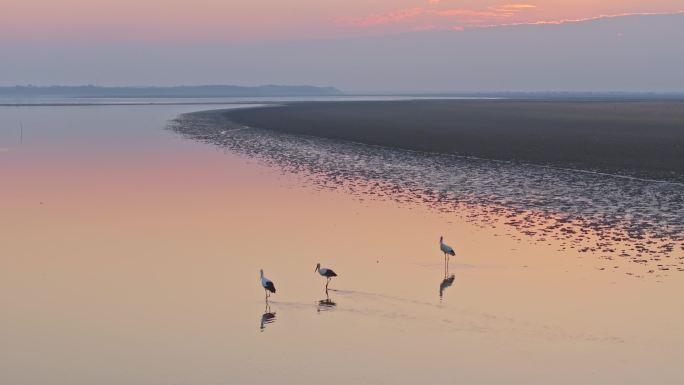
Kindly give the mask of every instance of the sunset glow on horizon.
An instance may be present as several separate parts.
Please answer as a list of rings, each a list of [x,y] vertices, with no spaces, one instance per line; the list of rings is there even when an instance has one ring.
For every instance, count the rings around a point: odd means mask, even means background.
[[[552,24],[618,15],[684,12],[684,3],[674,0],[645,1],[641,0],[608,0],[599,2],[584,0],[534,0],[526,1],[504,0],[412,0],[361,2],[322,2],[307,0],[284,2],[269,0],[257,3],[246,1],[197,0],[192,2],[185,0],[104,0],[100,1],[66,0],[57,2],[49,0],[26,0],[5,5],[0,17],[0,41],[17,44],[29,42],[51,43],[147,40],[165,42],[184,41],[188,42],[215,41],[237,42],[244,41],[295,40],[317,38],[376,35],[426,30],[461,30],[469,28],[517,24]]]
[[[680,51],[673,48],[672,36],[684,34],[684,3],[680,0],[385,0],[363,1],[265,0],[258,2],[243,0],[15,0],[0,11],[0,45],[3,49],[0,64],[0,85],[175,85],[228,84],[249,86],[266,84],[334,86],[343,91],[437,92],[523,90],[528,91],[567,90],[678,92],[682,88]],[[644,72],[645,65],[656,70]]]

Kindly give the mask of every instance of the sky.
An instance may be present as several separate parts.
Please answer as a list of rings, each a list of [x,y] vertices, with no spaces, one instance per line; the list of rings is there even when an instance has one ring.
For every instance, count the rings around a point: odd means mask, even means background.
[[[349,81],[353,71],[364,72],[364,63],[375,69],[385,67],[389,69],[396,63],[360,56],[353,52],[337,59],[348,62],[340,70],[346,73],[306,77],[306,63],[291,64],[295,70],[285,71],[275,65],[281,61],[291,62],[290,53],[306,52],[322,41],[324,46],[349,45],[350,41],[365,44],[395,36],[420,35],[430,33],[479,31],[465,40],[462,36],[452,35],[463,46],[482,46],[486,30],[504,31],[509,26],[544,26],[523,37],[525,45],[543,37],[556,26],[570,24],[587,25],[590,31],[597,20],[609,20],[615,17],[679,14],[684,8],[683,0],[429,0],[261,0],[4,0],[0,14],[0,85],[27,84],[98,84],[107,85],[227,83],[247,85],[273,82],[283,84],[301,83],[337,86],[348,89],[436,89],[445,73],[438,74],[423,86],[410,81],[405,84],[373,81],[372,73],[363,75],[371,81]],[[564,45],[582,55],[584,37],[563,36]],[[666,50],[672,39],[682,39],[677,29],[674,36],[652,36],[656,41],[648,42]],[[537,85],[541,87],[571,88],[575,81],[571,75],[566,83]],[[269,70],[251,71],[251,67],[263,67],[263,63],[254,60],[265,60],[273,65]],[[241,57],[227,54],[218,57],[214,51],[241,53]],[[396,48],[408,51],[421,48],[409,44]],[[504,33],[500,33],[499,45],[508,41]],[[533,57],[532,53],[523,50],[515,54]],[[517,89],[524,89],[523,83],[508,86]],[[619,84],[607,84],[602,87],[619,88]]]
[[[265,40],[302,39],[330,37],[361,36],[431,29],[451,29],[519,23],[558,22],[612,15],[640,13],[664,13],[684,11],[684,1],[680,0],[407,0],[260,0],[5,0],[0,15],[0,41],[8,43],[36,42],[58,44],[78,42],[101,42],[142,40],[166,42],[175,41],[198,42],[214,41],[225,42]]]

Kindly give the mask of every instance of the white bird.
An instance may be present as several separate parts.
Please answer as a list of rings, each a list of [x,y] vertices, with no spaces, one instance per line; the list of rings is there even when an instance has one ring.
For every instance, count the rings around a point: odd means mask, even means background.
[[[455,252],[453,248],[443,242],[443,236],[440,236],[440,248],[441,250],[445,255],[448,254],[452,256],[455,256]]]
[[[445,275],[447,274],[448,270],[448,263],[449,259],[448,255],[453,256],[455,256],[455,252],[453,248],[443,242],[443,236],[440,236],[440,250],[444,253],[445,259]]]
[[[320,263],[318,263],[314,271],[315,272],[317,271],[320,275],[327,278],[326,287],[326,291],[327,293],[329,283],[332,278],[337,276],[337,275],[332,269],[326,268],[322,268],[320,267]]]
[[[266,298],[270,297],[269,296],[269,292],[274,293],[276,293],[276,289],[272,281],[264,276],[263,271],[261,268],[260,272],[260,276],[261,284],[264,289],[266,294]]]

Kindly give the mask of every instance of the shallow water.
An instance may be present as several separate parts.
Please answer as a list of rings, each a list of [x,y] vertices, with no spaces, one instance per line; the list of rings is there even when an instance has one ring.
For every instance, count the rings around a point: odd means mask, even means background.
[[[337,165],[317,171],[307,163],[273,161],[278,156],[292,158],[291,143],[279,154],[274,142],[271,157],[238,148],[189,140],[165,127],[181,113],[210,108],[199,106],[74,106],[66,107],[0,107],[0,213],[0,264],[0,384],[200,384],[237,383],[348,384],[465,382],[471,384],[513,383],[678,384],[684,375],[680,362],[684,349],[682,293],[684,276],[672,270],[647,273],[641,263],[606,259],[563,246],[565,239],[522,237],[503,212],[490,209],[501,202],[482,202],[479,220],[431,199],[422,202],[402,189],[393,193],[392,164],[378,170],[381,193],[367,194],[369,177],[354,167],[345,175]],[[317,261],[339,273],[326,296],[323,279],[313,273]],[[279,289],[267,305],[257,277],[260,267]],[[437,239],[442,234],[456,250],[446,275]],[[342,148],[322,147],[318,140],[306,147],[326,161]],[[352,153],[350,165],[368,163],[370,169],[382,166],[372,154]],[[641,187],[660,204],[670,204],[659,187]],[[491,193],[496,199],[514,190],[505,179]],[[408,181],[424,182],[419,168]],[[23,142],[19,142],[18,121],[23,123]],[[402,174],[413,164],[401,159]],[[670,210],[655,211],[667,221]],[[486,173],[491,165],[481,164],[477,171]],[[528,203],[515,209],[530,210],[536,206]],[[468,176],[470,163],[460,166]]]
[[[227,148],[231,151],[244,154],[285,171],[306,176],[318,187],[344,190],[362,198],[388,200],[411,206],[419,204],[479,225],[490,226],[503,224],[516,230],[516,235],[549,245],[548,239],[556,240],[561,250],[568,248],[591,254],[601,260],[640,263],[642,272],[657,277],[684,269],[684,185],[603,174],[449,155],[400,150],[343,141],[292,135],[227,124],[219,114],[212,112],[186,114],[172,123],[171,128],[187,137]]]

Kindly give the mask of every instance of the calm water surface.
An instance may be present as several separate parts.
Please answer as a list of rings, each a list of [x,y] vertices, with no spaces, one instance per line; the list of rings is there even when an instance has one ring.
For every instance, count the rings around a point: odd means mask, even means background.
[[[681,359],[684,349],[683,274],[638,279],[625,273],[626,266],[561,246],[562,240],[534,242],[509,234],[505,226],[478,223],[426,204],[361,198],[347,189],[319,188],[309,177],[270,164],[243,152],[187,139],[165,127],[180,114],[212,107],[193,105],[136,106],[0,107],[0,383],[5,384],[377,384],[456,383],[479,384],[679,384],[684,375]],[[446,278],[438,241],[440,234],[457,250]],[[324,279],[313,273],[317,261],[339,273],[326,296]],[[261,267],[279,290],[267,305],[258,275]]]

